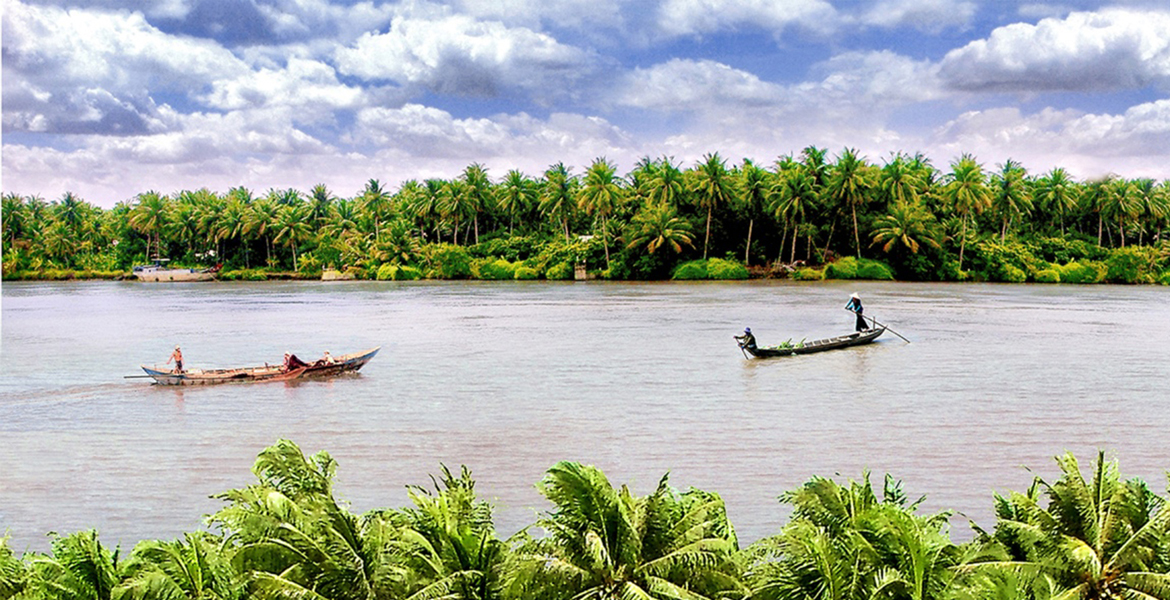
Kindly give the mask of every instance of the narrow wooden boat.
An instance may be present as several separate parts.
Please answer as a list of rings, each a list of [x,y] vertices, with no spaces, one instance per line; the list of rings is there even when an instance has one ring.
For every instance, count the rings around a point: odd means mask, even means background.
[[[774,346],[758,346],[750,341],[745,343],[743,336],[734,336],[741,350],[757,358],[765,358],[808,354],[830,350],[867,344],[873,342],[886,331],[886,327],[880,326],[868,330],[830,338],[791,344],[787,343]]]
[[[376,355],[381,347],[376,347],[365,351],[300,364],[292,368],[287,368],[282,365],[268,365],[252,367],[221,369],[191,369],[178,373],[163,367],[142,365],[142,369],[160,385],[199,385],[240,382],[284,381],[308,378],[326,377],[359,370]]]

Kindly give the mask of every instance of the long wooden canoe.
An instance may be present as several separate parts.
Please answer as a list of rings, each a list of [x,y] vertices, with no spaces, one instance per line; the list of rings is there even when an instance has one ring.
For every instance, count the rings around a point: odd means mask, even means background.
[[[886,327],[880,326],[868,330],[835,337],[794,344],[785,344],[773,346],[760,346],[750,343],[745,343],[741,336],[735,336],[741,350],[757,358],[766,358],[808,354],[830,350],[867,344],[874,341],[885,332]]]
[[[252,367],[220,369],[192,369],[177,373],[164,367],[142,365],[142,369],[160,385],[199,385],[242,382],[282,381],[310,378],[326,377],[359,370],[376,355],[381,347],[376,347],[365,351],[334,357],[330,360],[321,359],[295,368],[287,369],[281,365],[268,365]]]

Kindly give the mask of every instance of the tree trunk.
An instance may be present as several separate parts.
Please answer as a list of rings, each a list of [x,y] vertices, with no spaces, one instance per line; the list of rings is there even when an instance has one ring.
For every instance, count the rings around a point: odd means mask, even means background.
[[[476,244],[478,245],[479,243],[478,226],[478,216],[477,214],[474,218],[474,228]]]
[[[712,209],[714,207],[709,207],[708,211],[706,227],[706,231],[704,247],[704,252],[703,259],[706,260],[708,255],[708,247]]]
[[[750,247],[751,243],[752,231],[754,223],[754,218],[749,221],[749,229],[747,239],[747,244],[745,250],[745,266],[750,266]]]
[[[787,221],[785,221],[782,236],[779,254],[778,252],[777,262],[783,263],[783,255],[786,243],[787,243],[788,227]]]
[[[857,258],[860,259],[860,249],[859,234],[856,213],[856,209],[855,205],[851,205],[852,217],[855,233],[855,243]]]
[[[793,232],[793,239],[790,252],[790,264],[795,263],[795,256],[797,241],[799,237],[799,228],[800,222],[798,222],[794,225]]]
[[[1102,245],[1103,238],[1102,237],[1103,223],[1103,219],[1099,211],[1098,216],[1098,246]]]
[[[832,238],[835,232],[835,227],[836,221],[835,219],[831,222],[831,226],[829,234],[827,238],[824,253],[823,252],[824,257],[827,257]]]
[[[606,224],[606,220],[604,216],[602,218],[603,243],[605,250],[607,269],[611,267],[609,247],[608,246],[608,240]]]
[[[961,273],[965,247],[965,235],[967,215],[965,213],[962,220],[961,239],[961,245],[958,269]]]

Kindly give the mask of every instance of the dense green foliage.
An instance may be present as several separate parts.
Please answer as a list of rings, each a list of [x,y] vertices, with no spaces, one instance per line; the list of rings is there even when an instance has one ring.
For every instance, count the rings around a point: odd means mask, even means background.
[[[762,267],[755,275],[796,273],[799,278],[850,278],[1071,283],[1160,283],[1170,268],[1170,182],[1115,177],[1078,183],[1060,168],[1037,176],[1012,159],[991,170],[965,154],[942,170],[920,155],[895,154],[878,166],[848,147],[832,158],[825,150],[809,146],[798,156],[782,156],[769,168],[749,161],[731,166],[714,153],[686,168],[667,158],[642,160],[623,177],[607,159],[597,158],[581,175],[559,162],[534,179],[513,169],[495,183],[482,165],[470,164],[458,178],[405,182],[395,193],[373,178],[352,197],[340,198],[321,184],[308,191],[271,189],[261,196],[241,187],[222,194],[204,189],[163,194],[150,190],[105,211],[69,193],[54,201],[7,192],[2,198],[2,270],[5,279],[111,278],[160,256],[186,266],[223,264],[223,278],[317,277],[327,268],[371,279],[401,279],[382,267],[410,266],[427,278],[565,279],[581,264],[593,276],[614,279],[736,279],[750,264]],[[1097,278],[1081,267],[1065,278],[1063,269],[1073,261],[1105,263],[1106,274]],[[843,255],[857,260],[857,265],[841,264]],[[707,259],[737,263],[715,267]],[[831,267],[802,273],[802,266]]]
[[[958,545],[949,538],[949,512],[920,515],[898,481],[888,475],[879,491],[866,473],[860,481],[837,482],[817,476],[779,498],[792,509],[789,522],[776,534],[742,548],[718,493],[675,489],[664,475],[651,495],[638,496],[625,486],[615,487],[598,468],[566,461],[552,465],[537,487],[552,505],[529,527],[506,540],[496,536],[491,505],[476,495],[474,481],[466,467],[456,474],[444,467],[431,488],[408,487],[409,506],[354,515],[332,492],[337,463],[325,452],[306,457],[294,443],[283,440],[260,453],[254,467],[256,483],[218,495],[225,506],[207,519],[213,530],[185,534],[181,540],[139,542],[127,557],[102,545],[93,530],[53,537],[51,552],[16,556],[0,537],[0,600],[87,599],[195,599],[236,600],[246,598],[520,600],[534,599],[773,600],[1162,599],[1170,599],[1170,503],[1139,480],[1122,480],[1117,463],[1099,453],[1086,478],[1072,454],[1056,457],[1061,475],[1051,483],[1037,477],[1027,491],[994,496],[996,523],[990,532],[974,525],[975,539]]]

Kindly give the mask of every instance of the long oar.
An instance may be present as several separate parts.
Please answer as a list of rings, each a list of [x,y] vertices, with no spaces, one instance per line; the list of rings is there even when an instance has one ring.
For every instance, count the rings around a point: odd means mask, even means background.
[[[907,343],[912,343],[908,339],[903,336],[886,325],[877,321],[873,318],[869,317],[870,320],[875,326],[879,326],[884,328],[905,341]],[[844,308],[849,312],[856,314],[851,309]]]

